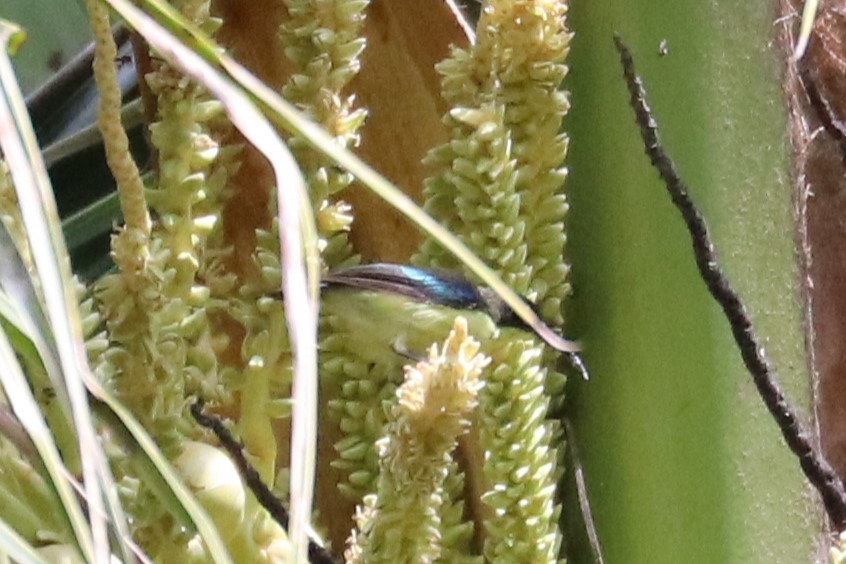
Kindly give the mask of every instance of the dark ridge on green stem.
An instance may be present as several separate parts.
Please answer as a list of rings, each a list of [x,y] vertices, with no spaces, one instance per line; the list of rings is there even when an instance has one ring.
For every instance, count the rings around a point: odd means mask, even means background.
[[[680,177],[672,160],[665,152],[660,142],[657,123],[648,104],[646,92],[641,79],[636,73],[631,53],[619,37],[615,35],[614,40],[619,52],[632,107],[634,111],[646,152],[652,164],[658,171],[674,204],[681,213],[691,237],[696,263],[702,278],[711,294],[723,310],[746,367],[750,373],[762,399],[779,427],[788,446],[797,457],[804,474],[821,496],[828,516],[837,530],[842,530],[846,524],[846,492],[841,482],[826,460],[814,449],[800,425],[795,412],[780,390],[762,346],[758,343],[749,317],[742,302],[720,269],[715,251],[706,223],[690,197],[688,189]]]

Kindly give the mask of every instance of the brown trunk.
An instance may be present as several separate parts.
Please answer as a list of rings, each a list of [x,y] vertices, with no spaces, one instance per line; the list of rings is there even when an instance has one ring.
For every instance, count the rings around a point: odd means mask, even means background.
[[[797,64],[789,60],[786,77],[786,91],[791,123],[791,140],[794,154],[795,194],[799,245],[804,279],[801,285],[806,315],[806,337],[811,371],[815,378],[815,406],[823,453],[841,476],[846,476],[846,343],[846,136],[846,8],[839,1],[821,0],[807,52]],[[783,35],[785,52],[792,52],[793,45],[803,2],[799,0],[783,0],[782,7],[785,23]]]

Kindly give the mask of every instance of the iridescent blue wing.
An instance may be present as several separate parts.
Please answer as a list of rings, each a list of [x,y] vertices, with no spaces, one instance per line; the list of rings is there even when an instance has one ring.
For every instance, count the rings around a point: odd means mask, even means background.
[[[392,292],[420,302],[437,304],[457,309],[488,309],[478,288],[459,273],[413,266],[387,263],[377,263],[332,270],[322,278],[322,288],[345,287],[376,291]]]

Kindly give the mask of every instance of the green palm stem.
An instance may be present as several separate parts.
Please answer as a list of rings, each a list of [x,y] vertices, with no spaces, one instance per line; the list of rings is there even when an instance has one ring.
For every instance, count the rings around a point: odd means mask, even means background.
[[[589,383],[573,382],[571,408],[596,525],[608,562],[727,562],[812,561],[823,532],[819,505],[760,400],[736,350],[727,323],[696,273],[687,232],[644,155],[632,117],[611,36],[618,32],[632,49],[662,128],[664,142],[710,226],[724,270],[745,303],[784,389],[806,418],[809,399],[795,253],[785,108],[780,80],[783,55],[774,49],[774,6],[766,2],[705,4],[683,1],[671,6],[647,2],[612,5],[585,3],[574,6],[571,16],[576,35],[571,56],[573,104],[569,130],[574,142],[570,153],[572,218],[570,236],[576,294],[571,312],[594,378]],[[579,516],[571,515],[570,535],[575,545],[574,558],[589,558]]]

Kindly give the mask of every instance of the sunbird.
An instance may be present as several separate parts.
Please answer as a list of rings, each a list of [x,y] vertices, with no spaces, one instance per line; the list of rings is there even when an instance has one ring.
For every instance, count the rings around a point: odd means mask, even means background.
[[[501,327],[510,327],[530,332],[534,331],[492,289],[473,283],[457,272],[390,263],[377,263],[332,270],[321,279],[321,311],[332,327],[343,332],[352,342],[351,347],[364,357],[376,361],[386,351],[374,343],[387,343],[397,354],[416,359],[424,358],[432,343],[442,341],[452,328],[455,317],[461,315],[467,319],[470,334],[483,341],[493,337]],[[565,346],[564,353],[575,368],[587,379],[587,371],[578,353],[576,344],[561,338],[554,344],[538,333],[539,337],[558,350]]]

